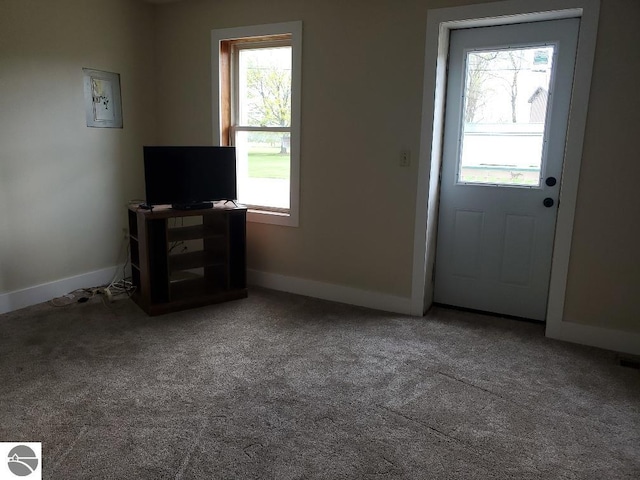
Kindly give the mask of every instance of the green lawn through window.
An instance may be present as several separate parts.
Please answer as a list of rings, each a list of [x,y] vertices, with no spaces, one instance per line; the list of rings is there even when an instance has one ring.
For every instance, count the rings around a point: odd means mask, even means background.
[[[290,179],[290,158],[289,154],[280,154],[280,147],[274,148],[262,147],[260,148],[252,147],[248,155],[248,163],[249,177],[256,178]]]

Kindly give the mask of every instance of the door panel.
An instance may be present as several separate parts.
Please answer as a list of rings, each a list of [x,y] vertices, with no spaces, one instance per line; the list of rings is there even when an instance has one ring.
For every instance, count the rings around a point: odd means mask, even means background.
[[[472,278],[480,278],[480,246],[482,238],[483,228],[483,218],[484,216],[482,212],[463,210],[458,210],[455,215],[455,219],[453,243],[453,269],[454,275]]]
[[[502,248],[502,255],[500,281],[504,283],[516,285],[526,286],[530,285],[531,277],[531,272],[533,265],[533,257],[535,233],[535,217],[527,215],[519,215],[507,214],[505,217],[504,240]]]
[[[457,30],[451,33],[436,261],[435,302],[540,320],[545,320],[554,231],[561,181],[550,187],[544,180],[551,176],[561,180],[563,154],[569,108],[579,20],[570,19],[513,25]],[[542,203],[547,196],[555,201],[550,209]]]

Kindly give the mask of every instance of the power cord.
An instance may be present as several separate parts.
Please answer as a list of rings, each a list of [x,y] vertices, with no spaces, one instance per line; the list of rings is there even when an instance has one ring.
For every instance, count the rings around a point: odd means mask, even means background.
[[[47,302],[50,305],[56,307],[65,307],[70,305],[74,303],[83,303],[87,301],[96,294],[96,289],[92,288],[82,288],[73,291],[63,296],[55,298]]]
[[[135,291],[135,287],[131,281],[131,277],[127,276],[126,272],[130,259],[130,242],[126,241],[127,246],[125,262],[122,269],[122,277],[118,280],[118,271],[116,271],[111,281],[107,284],[95,287],[77,289],[65,295],[50,300],[48,304],[55,307],[66,307],[75,303],[85,303],[98,294],[102,296],[103,301],[113,302],[115,298],[124,295],[131,297]],[[122,246],[118,256],[119,258],[123,250]]]
[[[111,303],[118,297],[125,295],[130,298],[137,289],[130,280],[126,279],[117,280],[105,285],[89,288],[78,289],[60,297],[57,297],[47,302],[50,305],[54,307],[65,307],[77,303],[85,303],[95,296],[98,295],[102,297],[104,301]]]

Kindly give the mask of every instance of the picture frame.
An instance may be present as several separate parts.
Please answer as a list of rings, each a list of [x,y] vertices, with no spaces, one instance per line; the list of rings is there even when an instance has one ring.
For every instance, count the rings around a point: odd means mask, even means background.
[[[86,123],[88,127],[109,128],[123,128],[120,80],[120,75],[117,73],[102,71],[93,69],[83,68],[84,93],[85,103]]]

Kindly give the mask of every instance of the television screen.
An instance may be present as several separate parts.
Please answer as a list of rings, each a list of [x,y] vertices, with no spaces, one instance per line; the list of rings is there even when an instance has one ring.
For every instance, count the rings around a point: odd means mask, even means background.
[[[151,205],[171,204],[175,208],[186,207],[193,204],[222,200],[233,200],[237,199],[236,174],[236,156],[234,147],[202,146],[143,146],[146,196],[146,204]]]

